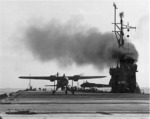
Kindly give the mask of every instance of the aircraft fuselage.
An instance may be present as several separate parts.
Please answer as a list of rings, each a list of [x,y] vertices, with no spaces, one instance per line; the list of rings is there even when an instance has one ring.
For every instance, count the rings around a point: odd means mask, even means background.
[[[57,81],[57,83],[56,90],[60,88],[63,88],[68,85],[68,81],[67,77],[62,77],[61,79]]]

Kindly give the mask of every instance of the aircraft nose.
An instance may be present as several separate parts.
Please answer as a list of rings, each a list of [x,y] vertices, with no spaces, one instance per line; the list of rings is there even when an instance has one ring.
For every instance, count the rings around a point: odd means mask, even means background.
[[[68,84],[68,80],[65,80],[64,83],[66,86]]]

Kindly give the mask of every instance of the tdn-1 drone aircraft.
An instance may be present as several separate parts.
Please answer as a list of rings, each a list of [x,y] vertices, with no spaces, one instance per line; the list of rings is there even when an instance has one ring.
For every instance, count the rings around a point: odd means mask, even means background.
[[[44,76],[21,76],[18,78],[25,79],[30,79],[45,80],[49,80],[53,82],[54,82],[54,85],[50,85],[52,86],[54,86],[54,90],[52,92],[54,95],[56,91],[60,88],[63,90],[65,87],[65,92],[67,95],[67,90],[69,90],[69,84],[68,86],[69,80],[72,80],[72,87],[73,85],[73,81],[77,81],[83,79],[88,79],[99,78],[103,78],[107,76],[83,76],[79,75],[69,76],[65,76],[65,73],[63,76],[59,76],[58,73],[56,75]],[[70,91],[72,92],[73,95],[74,93],[74,91],[73,86]],[[57,81],[57,85],[56,83],[55,85],[55,81]],[[56,85],[56,90],[55,88]],[[49,86],[51,86],[49,85],[47,85]]]
[[[91,83],[90,83],[86,81],[86,82],[81,84],[81,87],[86,88],[87,87],[91,88],[92,87],[96,87],[100,88],[105,87],[112,87],[110,85],[104,84]]]

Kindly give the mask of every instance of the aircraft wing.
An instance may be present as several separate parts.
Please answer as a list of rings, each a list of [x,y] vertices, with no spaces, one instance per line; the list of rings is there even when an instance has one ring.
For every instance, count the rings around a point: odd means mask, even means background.
[[[68,79],[70,80],[79,81],[77,80],[88,79],[99,78],[103,78],[107,76],[85,76],[75,75],[73,76],[68,76]]]
[[[89,83],[85,83],[81,84],[81,87],[110,87],[110,85],[105,84],[101,84]]]
[[[110,85],[104,84],[97,84],[96,87],[112,87]]]
[[[62,76],[58,76],[60,77],[53,75],[49,76],[21,76],[18,78],[25,79],[30,79],[43,80],[48,80],[52,81],[57,80],[61,80]],[[73,76],[67,76],[69,80],[72,80],[77,81],[83,79],[88,79],[99,78],[103,78],[107,76],[85,76],[75,75]]]
[[[80,76],[79,79],[88,79],[99,78],[103,78],[107,76]]]
[[[46,87],[51,86],[58,86],[56,85],[45,85]]]
[[[25,79],[39,79],[42,80],[40,79],[46,80],[50,80],[50,76],[21,76],[18,78]]]

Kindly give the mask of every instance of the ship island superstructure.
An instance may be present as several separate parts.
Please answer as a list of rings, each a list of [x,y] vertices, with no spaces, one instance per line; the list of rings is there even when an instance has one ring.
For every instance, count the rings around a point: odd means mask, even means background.
[[[115,93],[140,93],[140,89],[138,85],[136,80],[137,64],[135,63],[136,61],[137,60],[132,57],[129,56],[131,55],[125,54],[121,52],[122,48],[124,48],[124,44],[126,43],[124,38],[124,34],[123,30],[126,29],[129,33],[130,29],[136,29],[136,27],[129,26],[129,23],[128,25],[124,25],[123,23],[123,19],[124,13],[122,12],[118,15],[120,15],[120,23],[116,23],[116,12],[117,8],[114,2],[114,31],[118,44],[118,52],[116,58],[116,67],[114,68],[110,68],[109,72],[111,76],[110,82],[109,85],[111,85],[112,91],[110,92]],[[129,35],[126,36],[129,37]]]

